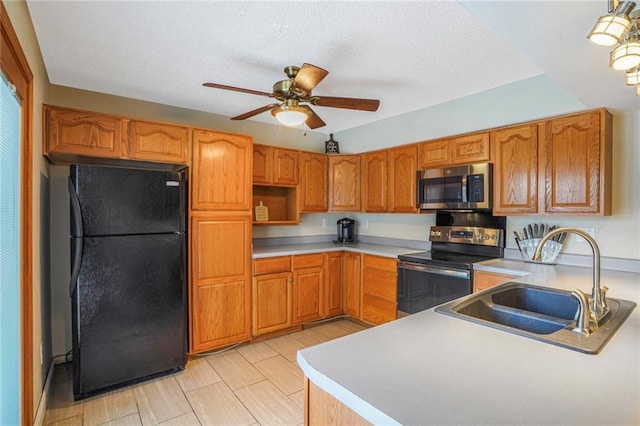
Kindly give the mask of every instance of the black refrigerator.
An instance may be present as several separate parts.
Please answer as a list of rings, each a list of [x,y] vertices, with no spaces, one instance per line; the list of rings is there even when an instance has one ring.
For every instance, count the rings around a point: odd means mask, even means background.
[[[187,358],[187,315],[185,225],[185,181],[183,172],[175,172],[78,165],[71,165],[69,187],[71,210],[71,268],[70,295],[72,300],[73,380],[74,399],[80,399],[118,387],[183,369]]]

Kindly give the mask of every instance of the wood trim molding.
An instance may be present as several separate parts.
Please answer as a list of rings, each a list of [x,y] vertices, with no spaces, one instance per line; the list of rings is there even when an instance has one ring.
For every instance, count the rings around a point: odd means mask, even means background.
[[[21,337],[22,343],[21,364],[21,416],[21,425],[32,425],[34,419],[33,400],[33,285],[32,204],[33,188],[32,182],[33,110],[33,75],[2,1],[0,1],[0,31],[1,35],[0,54],[0,65],[4,73],[16,87],[17,94],[21,101],[23,118],[21,157],[21,287]]]

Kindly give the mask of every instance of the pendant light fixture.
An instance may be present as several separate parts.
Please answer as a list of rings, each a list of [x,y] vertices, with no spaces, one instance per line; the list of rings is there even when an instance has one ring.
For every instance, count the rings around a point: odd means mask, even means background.
[[[614,70],[623,71],[637,67],[640,63],[640,41],[638,40],[638,36],[636,32],[628,35],[625,41],[616,47],[610,54],[610,68]]]
[[[631,69],[626,71],[625,76],[625,81],[626,85],[631,86],[636,86],[640,85],[640,67],[635,67],[637,68]]]
[[[638,72],[640,65],[640,9],[636,9],[636,3],[632,1],[626,1],[608,0],[608,14],[600,17],[587,37],[590,41],[603,46],[616,46],[611,52],[609,65],[612,70],[626,71],[625,79],[626,85],[636,86],[638,95],[640,92],[640,78]]]
[[[621,1],[612,12],[610,4],[609,14],[600,17],[587,38],[596,44],[604,46],[613,46],[621,41],[624,35],[629,29],[631,25],[631,21],[628,14],[634,9],[636,3],[629,1]]]

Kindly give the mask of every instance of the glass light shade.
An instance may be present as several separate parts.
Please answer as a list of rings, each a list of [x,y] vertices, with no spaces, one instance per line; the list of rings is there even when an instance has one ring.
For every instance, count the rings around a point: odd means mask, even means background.
[[[634,68],[640,65],[640,43],[635,39],[631,39],[620,45],[613,50],[610,55],[610,68],[617,70],[626,70]]]
[[[603,15],[597,22],[589,34],[588,39],[596,44],[604,46],[612,46],[619,43],[625,33],[630,27],[631,23],[630,19],[625,16],[615,15]]]
[[[640,68],[633,68],[635,69],[627,70],[625,74],[625,79],[626,85],[631,86],[636,86],[640,85]]]
[[[308,117],[306,109],[299,107],[291,107],[287,108],[283,106],[274,114],[276,118],[282,125],[293,127],[298,126],[302,124],[306,121]]]

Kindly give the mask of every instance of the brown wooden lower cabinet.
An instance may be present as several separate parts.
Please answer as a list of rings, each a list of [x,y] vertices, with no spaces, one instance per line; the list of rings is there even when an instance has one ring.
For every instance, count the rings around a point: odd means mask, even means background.
[[[252,301],[253,310],[252,315],[252,332],[254,336],[292,327],[292,295],[293,275],[291,271],[291,256],[286,256],[254,260],[253,296]]]
[[[343,290],[343,299],[344,313],[356,318],[360,318],[361,308],[361,253],[345,252],[343,256],[342,274]]]
[[[253,297],[252,334],[256,336],[329,317],[345,314],[372,324],[380,324],[397,319],[397,259],[345,251],[331,252],[255,259],[254,264],[252,293]]]
[[[474,271],[474,287],[473,291],[476,292],[490,288],[509,281],[517,277],[513,275],[495,273],[483,271]]]
[[[293,325],[320,319],[324,317],[324,253],[319,254],[297,255],[293,257],[294,282],[293,287]]]
[[[352,426],[369,425],[371,424],[344,404],[332,396],[327,393],[305,377],[305,402],[304,425],[348,425]]]
[[[380,324],[391,321],[397,318],[397,260],[373,255],[363,254],[362,281],[362,304],[361,319],[372,324]]]
[[[326,269],[325,282],[325,308],[326,306],[325,316],[329,317],[339,315],[344,312],[343,305],[343,294],[342,290],[343,284],[342,269],[344,252],[340,251],[338,252],[330,252],[325,254],[326,257],[325,262]]]
[[[190,323],[191,351],[196,353],[251,339],[251,217],[247,215],[200,213],[191,217],[191,251],[194,255],[190,259],[191,268],[190,307]]]

